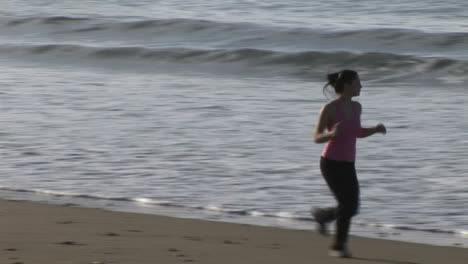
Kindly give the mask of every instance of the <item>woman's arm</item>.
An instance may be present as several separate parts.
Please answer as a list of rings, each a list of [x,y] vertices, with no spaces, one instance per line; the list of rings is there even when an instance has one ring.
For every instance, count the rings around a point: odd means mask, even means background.
[[[377,126],[369,128],[361,128],[359,133],[357,137],[359,138],[363,138],[368,137],[376,133],[379,133],[386,134],[386,127],[382,124],[378,124]]]
[[[321,110],[318,119],[317,123],[315,127],[313,136],[315,144],[316,143],[323,143],[333,138],[337,135],[339,131],[339,123],[335,124],[331,130],[329,131],[325,131],[327,125],[329,121],[330,111],[330,105],[325,105]]]
[[[376,133],[379,133],[386,134],[386,128],[383,124],[379,123],[378,125],[373,127],[367,128],[361,127],[361,128],[357,136],[359,138],[365,138],[370,136]],[[357,102],[357,106],[359,113],[360,116],[362,112],[362,107],[360,103]]]

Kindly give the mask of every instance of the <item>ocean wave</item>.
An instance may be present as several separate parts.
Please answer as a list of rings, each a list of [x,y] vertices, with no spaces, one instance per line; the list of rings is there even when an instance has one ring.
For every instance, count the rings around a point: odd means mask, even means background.
[[[35,17],[17,18],[9,19],[6,24],[8,26],[16,26],[34,23],[39,24],[57,24],[76,23],[82,21],[86,21],[90,19],[85,18],[81,18],[62,16],[50,16],[48,17]]]
[[[92,17],[42,16],[33,17],[0,17],[0,28],[5,29],[2,34],[33,33],[41,32],[45,34],[24,34],[33,38],[39,38],[50,35],[56,39],[56,35],[65,36],[64,40],[76,39],[78,45],[82,44],[78,40],[119,41],[124,44],[137,43],[141,46],[150,45],[156,42],[167,42],[169,46],[184,43],[193,43],[206,47],[252,48],[257,49],[274,48],[278,50],[305,51],[313,49],[317,50],[344,49],[351,51],[376,52],[388,52],[400,54],[449,54],[453,56],[466,59],[468,36],[468,32],[457,32],[437,33],[394,28],[367,29],[346,31],[327,31],[310,27],[299,28],[270,26],[251,23],[234,23],[197,19],[149,19],[145,20],[111,19]]]
[[[206,20],[184,19],[165,19],[143,20],[115,20],[80,17],[51,16],[49,17],[4,18],[0,18],[0,27],[8,28],[23,27],[31,26],[31,29],[43,28],[47,30],[53,29],[55,26],[59,33],[65,33],[82,32],[100,30],[104,31],[109,30],[120,31],[126,33],[133,31],[138,31],[143,32],[147,29],[147,33],[155,30],[160,33],[167,31],[174,34],[191,32],[210,31],[230,31],[246,29],[253,27],[261,27],[246,23],[230,23]]]
[[[49,59],[74,61],[78,60],[87,61],[93,65],[101,65],[112,68],[116,62],[120,65],[136,66],[140,64],[146,67],[150,64],[158,65],[173,64],[198,66],[203,65],[216,65],[223,64],[235,66],[245,69],[253,70],[264,67],[275,69],[274,73],[301,76],[307,77],[316,73],[322,73],[333,67],[341,68],[343,67],[356,68],[362,71],[383,72],[387,77],[400,73],[399,77],[405,76],[409,77],[414,76],[431,78],[435,77],[456,79],[460,82],[468,82],[468,61],[441,57],[421,57],[417,56],[370,52],[364,53],[355,53],[344,51],[325,52],[321,51],[295,52],[282,52],[271,50],[247,49],[212,49],[162,48],[128,47],[101,47],[54,44],[46,45],[0,45],[0,54],[7,56],[23,56],[28,59],[45,56]]]

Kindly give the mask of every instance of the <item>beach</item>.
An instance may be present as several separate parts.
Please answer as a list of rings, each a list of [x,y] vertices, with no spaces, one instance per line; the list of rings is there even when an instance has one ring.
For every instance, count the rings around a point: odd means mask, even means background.
[[[66,264],[130,263],[134,264],[159,263],[169,264],[174,263],[270,263],[319,263],[326,264],[331,263],[436,264],[464,264],[468,262],[468,248],[435,246],[358,237],[352,237],[349,245],[354,258],[346,259],[331,258],[326,254],[331,237],[324,237],[313,231],[296,230],[209,221],[142,214],[108,211],[100,209],[81,208],[70,205],[56,205],[24,201],[0,200],[0,226],[2,226],[0,244],[0,263],[47,264],[55,263]]]
[[[356,169],[360,186],[360,209],[352,224],[352,251],[358,259],[345,260],[351,263],[468,263],[459,257],[468,248],[468,185],[466,155],[468,148],[467,88],[468,82],[468,2],[460,0],[440,1],[433,6],[421,1],[325,1],[210,1],[206,0],[136,1],[84,1],[0,0],[0,171],[0,193],[2,222],[0,263],[166,263],[195,261],[201,263],[330,263],[343,261],[327,258],[327,250],[332,238],[316,236],[310,209],[337,204],[321,173],[319,162],[324,145],[314,143],[312,135],[321,107],[337,96],[329,86],[324,90],[327,74],[344,69],[356,70],[362,82],[361,95],[353,98],[362,105],[361,125],[368,128],[383,122],[389,133],[357,140]],[[404,243],[429,244],[433,247]]]

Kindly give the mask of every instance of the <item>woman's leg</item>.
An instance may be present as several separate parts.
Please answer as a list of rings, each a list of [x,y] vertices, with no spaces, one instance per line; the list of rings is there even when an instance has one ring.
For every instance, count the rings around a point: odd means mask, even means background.
[[[354,165],[354,163],[346,162],[340,162],[322,158],[321,163],[321,167],[322,173],[330,189],[334,195],[338,203],[338,205],[335,211],[336,223],[336,233],[334,245],[333,244],[332,249],[343,250],[347,241],[352,217],[357,214],[359,205],[359,186]]]

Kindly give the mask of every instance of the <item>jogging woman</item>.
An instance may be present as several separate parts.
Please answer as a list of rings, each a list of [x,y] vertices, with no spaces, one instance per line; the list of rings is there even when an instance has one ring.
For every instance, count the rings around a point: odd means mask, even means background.
[[[334,88],[337,98],[324,106],[320,112],[314,133],[314,142],[319,143],[326,143],[321,156],[320,167],[323,177],[339,204],[335,207],[314,209],[312,213],[322,234],[326,234],[326,225],[330,222],[336,220],[336,232],[334,240],[329,252],[332,257],[352,257],[347,248],[348,235],[352,217],[357,214],[359,205],[359,186],[355,169],[356,139],[370,136],[376,133],[386,133],[386,127],[382,124],[368,128],[361,127],[360,118],[362,108],[360,103],[352,100],[352,98],[360,95],[361,85],[358,73],[352,70],[343,70],[328,75],[328,82],[323,89],[330,85]]]

